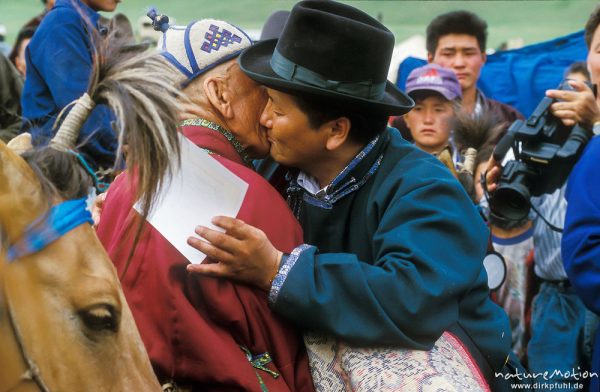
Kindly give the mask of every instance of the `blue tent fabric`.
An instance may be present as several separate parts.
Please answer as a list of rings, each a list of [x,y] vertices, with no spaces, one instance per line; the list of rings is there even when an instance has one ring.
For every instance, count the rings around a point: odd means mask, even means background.
[[[574,62],[585,60],[587,56],[583,30],[572,34],[517,49],[497,52],[487,56],[487,61],[482,70],[478,85],[485,95],[514,107],[520,111],[525,117],[529,116],[543,97],[546,90],[557,87],[562,79],[565,69]],[[397,84],[403,91],[409,73],[414,69],[425,64],[425,60],[412,57],[408,57],[399,65]]]

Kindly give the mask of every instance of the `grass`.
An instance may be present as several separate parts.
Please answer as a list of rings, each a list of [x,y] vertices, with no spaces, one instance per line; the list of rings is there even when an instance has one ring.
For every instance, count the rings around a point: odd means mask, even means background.
[[[489,47],[495,48],[501,43],[509,39],[522,38],[525,44],[531,44],[563,35],[582,29],[589,14],[598,2],[591,0],[516,1],[395,1],[371,0],[373,1],[344,1],[376,17],[380,17],[385,25],[393,31],[398,42],[416,34],[423,35],[427,24],[435,16],[441,13],[457,9],[468,9],[480,15],[489,23]],[[143,16],[148,5],[154,5],[163,13],[175,18],[178,24],[186,24],[192,20],[204,18],[225,19],[245,29],[259,31],[264,21],[273,11],[281,9],[290,9],[296,1],[284,0],[125,0],[118,6],[118,11],[127,15],[135,26],[138,19]],[[29,19],[41,12],[42,5],[40,0],[0,0],[0,24],[4,24],[8,29],[7,42],[12,44],[19,28]]]

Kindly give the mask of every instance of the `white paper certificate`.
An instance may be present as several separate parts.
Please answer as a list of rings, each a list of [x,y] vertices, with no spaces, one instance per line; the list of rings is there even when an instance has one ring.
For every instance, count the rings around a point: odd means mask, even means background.
[[[247,183],[242,180],[209,155],[206,151],[198,147],[184,136],[180,134],[181,146],[181,166],[174,170],[172,177],[168,178],[157,197],[155,205],[149,214],[147,220],[153,226],[181,253],[192,263],[197,264],[202,262],[206,257],[203,253],[188,245],[186,241],[188,237],[195,236],[194,230],[197,225],[207,226],[216,230],[224,231],[211,224],[211,219],[218,215],[236,217],[240,209],[248,187]],[[140,207],[136,204],[135,208],[139,213]]]

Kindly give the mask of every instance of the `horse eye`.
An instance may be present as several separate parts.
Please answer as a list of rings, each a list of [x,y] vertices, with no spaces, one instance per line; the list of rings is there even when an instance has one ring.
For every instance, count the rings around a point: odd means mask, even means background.
[[[116,332],[118,331],[119,322],[117,312],[113,306],[105,304],[99,304],[80,311],[79,315],[85,325],[89,330],[99,332],[105,331]]]

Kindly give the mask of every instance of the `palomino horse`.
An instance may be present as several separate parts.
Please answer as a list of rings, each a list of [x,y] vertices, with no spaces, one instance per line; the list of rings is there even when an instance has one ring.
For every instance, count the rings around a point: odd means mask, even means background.
[[[99,53],[94,53],[95,65],[89,90],[75,102],[48,148],[27,152],[27,163],[0,142],[0,391],[151,391],[160,389],[120,285],[116,271],[90,225],[91,217],[82,198],[88,193],[92,180],[98,186],[97,178],[85,161],[75,150],[80,128],[96,103],[107,103],[116,115],[115,129],[119,138],[118,156],[125,139],[131,148],[127,157],[135,163],[139,176],[140,199],[145,214],[148,210],[155,193],[173,161],[177,162],[179,155],[176,127],[178,90],[169,76],[170,68],[160,56],[140,52],[131,47],[121,47],[107,39],[99,42]]]
[[[17,391],[151,391],[160,389],[132,316],[122,292],[114,267],[89,224],[79,225],[38,252],[10,261],[6,251],[19,241],[29,225],[48,211],[50,203],[37,176],[24,160],[0,142],[0,233],[2,237],[0,266],[0,392]]]

